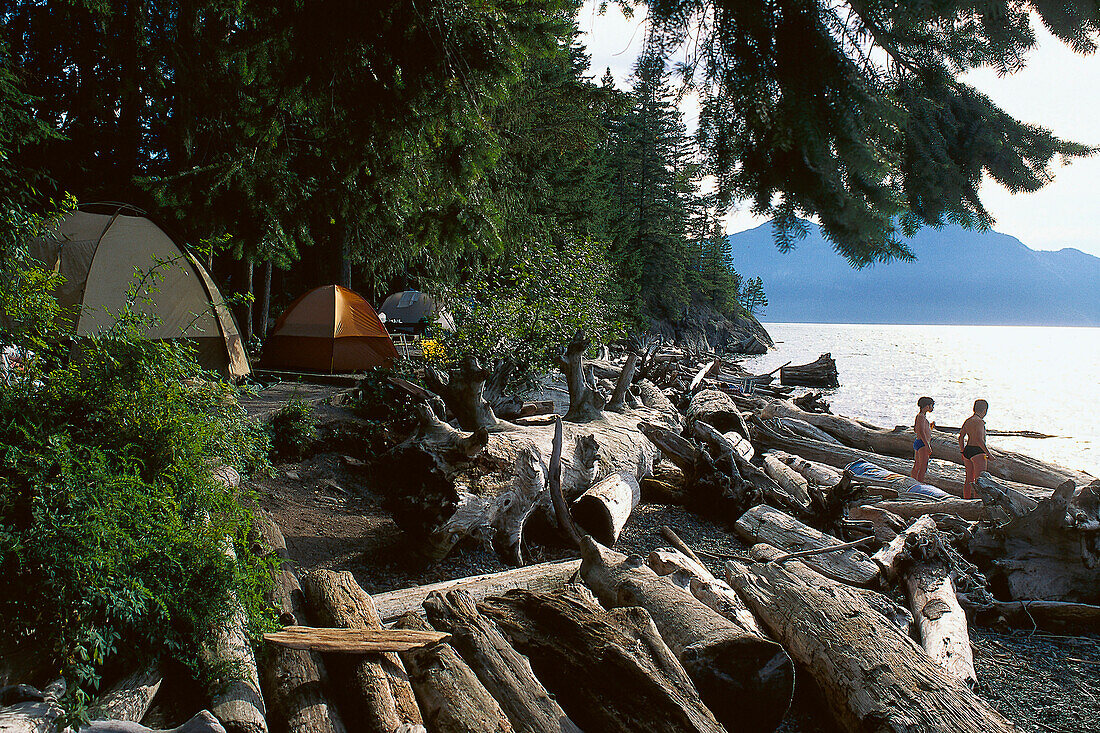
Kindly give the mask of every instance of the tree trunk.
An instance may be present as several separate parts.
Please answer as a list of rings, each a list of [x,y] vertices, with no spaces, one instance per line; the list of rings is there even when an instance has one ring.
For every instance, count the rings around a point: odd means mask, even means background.
[[[858,590],[821,576],[798,560],[781,565],[773,562],[748,564],[728,562],[726,579],[792,656],[816,680],[840,729],[853,733],[1016,733],[1018,729],[945,671],[865,602]]]
[[[448,642],[438,642],[422,648],[402,653],[401,656],[423,715],[425,726],[434,733],[512,733],[513,729],[502,709],[470,668]],[[396,627],[404,629],[430,630],[430,626],[416,614],[410,612],[397,619]]]
[[[253,320],[254,302],[250,299],[254,294],[254,263],[250,260],[244,260],[242,266],[244,284],[242,294],[250,297],[242,303],[239,310],[239,326],[243,342],[246,346],[251,340],[253,332]]]
[[[747,541],[771,544],[786,552],[795,552],[833,547],[842,544],[839,540],[810,527],[777,509],[764,505],[758,505],[745,513],[735,524],[736,532]],[[856,586],[868,586],[875,582],[880,570],[863,551],[855,548],[841,550],[814,555],[802,559],[808,566],[834,580]]]
[[[942,561],[931,560],[915,564],[903,574],[911,609],[918,626],[922,646],[929,655],[952,676],[972,688],[976,686],[977,682],[969,636],[966,615],[959,603],[949,571]]]
[[[721,433],[736,432],[746,438],[750,436],[748,425],[731,398],[722,391],[711,389],[705,389],[697,393],[692,397],[685,414],[685,427],[690,431],[691,426],[698,421],[706,422]]]
[[[517,733],[581,733],[579,729],[547,692],[532,670],[530,663],[512,647],[493,623],[480,614],[470,596],[459,589],[443,595],[435,592],[426,599],[424,606],[429,622],[435,627],[452,635],[450,643],[474,672],[485,687],[499,703]]]
[[[574,502],[571,513],[577,525],[604,545],[613,546],[641,497],[641,490],[637,478],[631,473],[612,474],[597,482]]]
[[[144,717],[161,687],[163,676],[158,666],[150,665],[119,681],[99,700],[98,709],[99,714],[93,717],[109,720],[140,722]]]
[[[810,482],[824,488],[831,488],[839,484],[842,478],[842,473],[827,465],[806,460],[798,456],[779,451],[774,451],[771,453]]]
[[[259,317],[259,338],[266,339],[269,328],[269,321],[273,271],[273,264],[269,259],[264,265]]]
[[[343,288],[352,289],[351,236],[353,235],[349,232],[342,235],[339,254],[340,259],[339,264],[339,268],[340,278],[339,283]]]
[[[626,361],[618,377],[615,388],[606,409],[609,411],[622,412],[626,409],[625,400],[635,374],[638,360],[638,355],[632,352],[627,355]]]
[[[433,592],[446,593],[447,591],[460,588],[476,602],[493,595],[501,595],[509,590],[523,589],[535,592],[548,592],[562,589],[579,570],[580,560],[564,560],[514,568],[509,570],[391,591],[373,595],[372,599],[382,622],[387,624],[411,612],[422,615],[422,602]]]
[[[1075,496],[1073,483],[1069,480],[1048,497],[1040,501],[1034,510],[1001,526],[979,528],[968,540],[970,554],[990,575],[1001,576],[1013,600],[1048,600],[1100,604],[1100,585],[1097,581],[1100,558],[1100,512],[1092,501],[1096,492],[1100,491],[1100,482],[1094,483]]]
[[[581,577],[606,607],[639,605],[648,611],[662,636],[684,667],[707,705],[724,725],[739,730],[772,730],[778,725],[790,704],[794,678],[793,667],[782,648],[721,616],[690,596],[667,579],[659,577],[636,556],[628,557],[610,550],[585,537],[581,547],[582,556]]]
[[[478,606],[483,614],[493,619],[518,650],[530,658],[533,668],[577,724],[587,731],[619,731],[655,732],[702,731],[718,733],[725,731],[702,701],[682,668],[668,649],[656,655],[647,654],[637,638],[617,623],[612,614],[600,607],[586,590],[574,587],[555,594],[534,594],[524,591],[511,591],[502,597],[489,599]]]
[[[761,417],[795,417],[831,434],[848,445],[881,454],[912,459],[915,436],[913,429],[893,430],[862,424],[841,416],[805,412],[788,402],[775,399],[763,412]],[[990,448],[989,471],[993,476],[1017,483],[1046,488],[1056,488],[1067,480],[1073,480],[1078,487],[1086,485],[1096,479],[1086,473],[1047,463],[1022,454]],[[932,457],[962,465],[963,462],[955,436],[945,437],[932,432]]]
[[[671,401],[660,389],[647,379],[641,379],[637,385],[639,397],[643,405],[660,413],[664,418],[663,422],[665,422],[677,430],[681,430],[682,424],[680,414]]]
[[[380,733],[390,733],[404,723],[418,724],[422,722],[405,670],[396,654],[389,653],[358,657],[329,657],[327,661],[333,668],[333,674],[342,674],[348,681],[348,699],[344,711],[357,710],[355,728]],[[365,629],[381,628],[371,597],[362,590],[350,573],[315,569],[300,580],[317,625],[338,628]]]
[[[785,366],[780,368],[779,375],[780,384],[791,386],[827,387],[838,387],[839,383],[836,365],[830,353],[820,355],[814,362],[804,365]]]
[[[447,376],[441,375],[432,368],[427,369],[426,382],[428,387],[443,399],[448,409],[453,413],[461,428],[472,432],[480,429],[495,430],[503,427],[484,397],[485,382],[492,374],[482,367],[476,358],[467,355]]]

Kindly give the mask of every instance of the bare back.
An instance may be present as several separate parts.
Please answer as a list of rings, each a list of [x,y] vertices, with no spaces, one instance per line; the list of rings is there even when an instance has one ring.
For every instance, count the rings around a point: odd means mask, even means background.
[[[965,420],[960,429],[959,438],[960,449],[969,446],[976,446],[987,452],[986,441],[986,430],[984,420],[975,413]]]
[[[917,437],[923,441],[926,445],[931,446],[931,428],[926,413],[922,411],[916,415],[914,423],[914,431]]]

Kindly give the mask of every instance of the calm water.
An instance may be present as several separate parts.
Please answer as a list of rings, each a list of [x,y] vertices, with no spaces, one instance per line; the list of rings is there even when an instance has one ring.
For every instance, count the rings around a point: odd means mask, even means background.
[[[984,398],[991,404],[986,423],[990,429],[1032,430],[1061,437],[1046,439],[989,437],[990,446],[1017,451],[1100,476],[1100,328],[766,323],[765,327],[776,343],[776,351],[744,361],[743,367],[754,373],[765,373],[789,361],[802,365],[829,351],[836,361],[841,387],[826,394],[834,412],[864,419],[886,427],[912,424],[918,397],[928,395],[937,401],[932,417],[938,424],[958,427],[970,413],[974,399]]]

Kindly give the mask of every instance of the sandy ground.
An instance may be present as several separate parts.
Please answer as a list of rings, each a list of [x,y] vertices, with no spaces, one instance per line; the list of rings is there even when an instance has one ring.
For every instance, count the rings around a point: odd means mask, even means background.
[[[346,450],[317,453],[301,461],[277,464],[274,477],[259,477],[252,482],[263,507],[271,513],[285,535],[289,552],[301,572],[316,568],[350,571],[364,588],[371,593],[506,569],[493,551],[482,547],[460,547],[441,563],[426,562],[385,511],[371,481],[369,464]],[[1068,733],[1100,730],[1100,636],[1061,637],[1037,632],[977,629],[972,637],[980,683],[979,694],[1025,731]],[[660,525],[667,524],[717,568],[722,554],[737,553],[744,548],[728,528],[708,521],[681,508],[649,504],[640,506],[629,521],[617,550],[643,553],[667,544],[659,534]],[[790,733],[825,733],[835,730],[807,674],[801,676],[795,703],[781,730]],[[342,423],[345,432],[354,431],[355,419],[340,408],[322,404],[317,413],[320,422]],[[530,547],[532,563],[571,556],[565,547]]]

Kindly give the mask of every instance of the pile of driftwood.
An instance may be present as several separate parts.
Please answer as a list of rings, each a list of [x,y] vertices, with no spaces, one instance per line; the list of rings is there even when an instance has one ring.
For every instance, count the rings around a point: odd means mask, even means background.
[[[463,542],[488,542],[516,569],[369,596],[348,574],[317,570],[299,578],[290,562],[282,564],[272,599],[286,627],[257,656],[245,641],[241,615],[208,652],[244,674],[180,731],[539,731],[772,731],[783,721],[798,679],[812,680],[840,728],[847,731],[1011,731],[1017,729],[977,696],[968,625],[986,618],[1066,630],[1100,629],[1100,483],[1089,475],[995,450],[977,500],[961,500],[963,475],[953,438],[934,434],[928,480],[948,498],[933,498],[906,481],[913,435],[801,408],[786,399],[728,390],[721,367],[680,370],[668,389],[638,375],[639,354],[608,361],[600,378],[584,364],[585,341],[578,337],[561,355],[571,401],[565,417],[499,419],[484,398],[484,373],[472,363],[440,380],[439,395],[422,393],[419,430],[392,454],[391,492],[405,497],[403,522],[424,539],[424,552],[438,558]],[[642,501],[681,504],[727,524],[748,549],[707,565],[669,529],[669,547],[630,557],[612,548],[633,511]],[[56,707],[57,690],[0,710],[0,731],[33,731]],[[155,691],[155,669],[119,684],[112,695],[127,700],[111,717],[139,722]],[[524,548],[536,539],[576,546],[580,559],[524,566]],[[261,512],[253,552],[287,556],[280,530]],[[883,480],[857,479],[847,467],[861,460],[885,469]],[[99,722],[100,731],[146,731],[136,723]]]

